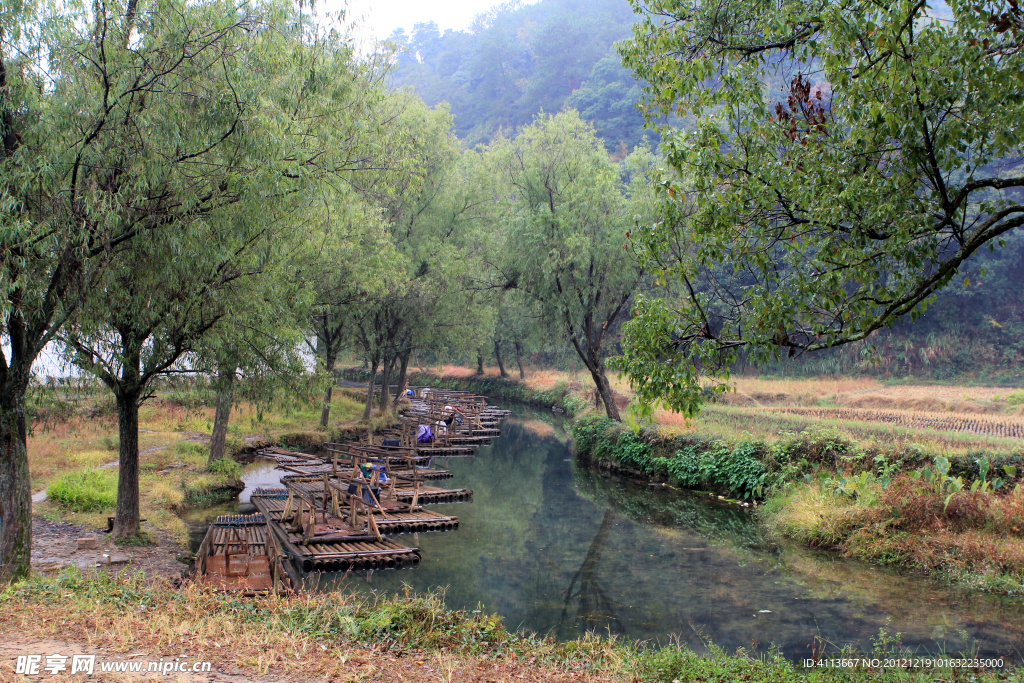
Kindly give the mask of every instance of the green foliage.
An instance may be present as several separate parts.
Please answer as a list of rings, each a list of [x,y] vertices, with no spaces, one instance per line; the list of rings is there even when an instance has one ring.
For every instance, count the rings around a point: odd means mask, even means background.
[[[540,115],[513,140],[498,139],[488,148],[484,161],[501,183],[496,191],[500,197],[504,247],[499,272],[503,279],[534,300],[543,319],[569,341],[593,378],[610,417],[619,418],[604,367],[605,347],[620,321],[625,317],[634,294],[644,283],[643,270],[622,248],[621,236],[650,213],[651,177],[655,160],[649,152],[638,151],[616,166],[593,132],[593,128],[572,111],[552,116]]]
[[[108,470],[84,470],[84,471],[61,474],[47,487],[47,496],[68,510],[79,512],[88,512],[108,510],[113,508],[116,502],[117,478],[116,472]]]
[[[221,474],[232,479],[240,479],[241,475],[241,467],[238,462],[228,457],[224,457],[214,461],[207,466],[208,471],[218,474]]]
[[[1010,405],[1016,406],[1017,405],[1024,405],[1024,391],[1017,391],[1009,393],[1006,397],[1006,402]]]
[[[975,453],[948,458],[940,454],[930,455],[915,445],[885,452],[865,448],[831,429],[810,429],[795,433],[785,433],[775,442],[747,439],[732,440],[712,438],[660,437],[655,430],[630,431],[611,419],[587,415],[575,420],[572,428],[575,450],[584,459],[610,463],[651,477],[666,478],[685,488],[726,492],[743,498],[761,499],[792,482],[819,479],[830,490],[870,505],[879,489],[887,485],[900,472],[932,482],[946,499],[963,490],[988,492],[1001,489],[1016,479],[1019,464],[1024,470],[1024,453]],[[999,478],[989,480],[989,472],[1000,472]],[[921,465],[934,458],[934,465]]]
[[[421,596],[408,596],[375,603],[364,603],[353,611],[358,637],[363,640],[406,648],[434,649],[444,647],[460,647],[472,652],[489,645],[506,642],[510,637],[498,615],[486,615],[479,611],[450,611],[446,609],[440,596],[434,593]]]
[[[763,496],[769,473],[759,456],[764,445],[742,440],[731,449],[724,444],[718,443],[709,448],[699,449],[695,446],[690,446],[676,453],[674,458],[668,462],[668,472],[681,486],[698,489],[709,488],[728,490],[744,498],[759,498]]]
[[[106,435],[100,438],[100,442],[104,449],[111,451],[119,451],[119,437],[115,436],[110,436]]]
[[[695,132],[662,131],[671,174],[663,177],[659,221],[635,234],[633,243],[643,263],[657,272],[666,289],[662,296],[639,302],[626,329],[621,364],[637,392],[638,405],[661,402],[690,413],[700,405],[694,389],[703,374],[726,376],[739,357],[755,365],[864,340],[877,330],[919,317],[939,290],[976,288],[986,277],[971,267],[981,249],[1001,246],[1022,223],[1020,152],[1024,101],[1017,94],[1024,53],[1016,48],[1023,15],[1014,2],[950,3],[942,18],[929,3],[764,2],[760,0],[727,0],[723,3],[634,0],[633,5],[644,17],[620,51],[637,76],[649,82],[644,109],[650,119],[670,113],[695,117]],[[1020,357],[1019,340],[1010,335],[1010,358]]]

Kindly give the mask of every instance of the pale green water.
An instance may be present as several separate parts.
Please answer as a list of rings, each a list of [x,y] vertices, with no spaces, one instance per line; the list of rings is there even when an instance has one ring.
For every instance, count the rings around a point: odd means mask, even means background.
[[[700,496],[618,480],[575,466],[559,423],[550,413],[519,408],[502,423],[503,436],[471,458],[439,459],[434,465],[454,471],[450,485],[474,489],[473,503],[429,506],[460,518],[460,529],[453,532],[395,536],[401,542],[420,545],[423,557],[419,568],[342,577],[326,574],[309,581],[310,587],[344,587],[358,592],[444,589],[448,607],[498,612],[510,629],[525,628],[567,639],[591,630],[664,644],[676,636],[699,650],[703,637],[724,648],[763,651],[775,645],[792,659],[847,645],[869,652],[880,628],[903,633],[902,643],[921,652],[955,654],[970,651],[1016,660],[1024,642],[1024,610],[1019,599],[952,593],[921,577],[908,576],[768,542],[747,510],[712,503]]]

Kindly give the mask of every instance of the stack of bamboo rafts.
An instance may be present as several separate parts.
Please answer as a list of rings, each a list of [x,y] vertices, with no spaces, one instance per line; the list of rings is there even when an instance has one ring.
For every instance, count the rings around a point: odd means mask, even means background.
[[[412,409],[403,416],[401,425],[395,431],[369,437],[366,443],[326,443],[322,454],[315,455],[276,447],[259,451],[259,455],[275,459],[283,472],[281,488],[256,489],[250,497],[284,551],[305,571],[340,571],[414,566],[420,562],[420,549],[398,544],[389,536],[402,533],[457,530],[459,518],[428,509],[424,505],[471,501],[473,491],[461,488],[445,488],[425,483],[451,478],[450,471],[431,468],[433,455],[474,452],[475,446],[501,433],[497,426],[506,412],[487,406],[483,398],[458,392],[448,392],[432,397],[414,398]],[[439,426],[435,423],[448,427],[441,444],[422,444],[401,435],[408,431],[407,424]],[[451,443],[453,438],[477,438],[475,445]]]
[[[459,391],[449,391],[417,387],[413,392],[410,408],[403,413],[397,427],[382,433],[383,438],[397,441],[401,446],[412,449],[423,455],[472,455],[476,446],[489,444],[491,439],[500,435],[500,420],[510,412],[487,405],[485,397]],[[429,440],[423,440],[424,428],[429,428]]]

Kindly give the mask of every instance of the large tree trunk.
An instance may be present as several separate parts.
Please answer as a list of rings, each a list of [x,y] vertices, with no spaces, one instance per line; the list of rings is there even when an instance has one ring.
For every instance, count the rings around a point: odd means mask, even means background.
[[[614,400],[611,388],[605,372],[604,364],[601,359],[600,346],[594,347],[589,339],[585,339],[586,349],[582,348],[577,340],[569,337],[579,357],[590,372],[601,399],[604,403],[607,416],[617,421],[622,421]]]
[[[408,383],[408,370],[411,354],[411,350],[407,350],[400,355],[400,369],[398,381],[398,387],[396,395],[396,401],[400,401],[407,391]]]
[[[0,584],[28,576],[30,567],[32,521],[30,479],[26,443],[27,438],[24,408],[24,391],[13,388],[6,391],[0,403]]]
[[[513,341],[515,351],[516,359],[519,370],[520,379],[525,381],[525,373],[524,368],[521,357],[521,345],[519,341]]]
[[[320,423],[320,427],[328,428],[333,388],[337,380],[335,376],[336,353],[332,344],[328,344],[325,350],[325,363],[326,369],[330,377],[330,383],[326,389]]]
[[[119,436],[119,466],[116,513],[113,531],[115,538],[130,538],[138,536],[140,519],[138,430],[139,390],[129,390],[116,393]]]
[[[477,369],[475,374],[480,376],[484,375],[483,355],[480,349],[478,347],[477,354]]]
[[[494,351],[497,363],[499,368],[501,378],[508,378],[508,374],[505,369],[502,358],[501,353],[499,341],[495,340],[494,343]]]
[[[233,402],[233,391],[237,367],[231,362],[218,365],[218,371],[215,416],[211,440],[209,464],[225,456],[226,435]]]
[[[598,361],[593,367],[587,367],[590,371],[601,399],[605,406],[606,413],[608,417],[617,421],[622,421],[614,400],[609,380],[607,378],[603,364]]]
[[[374,382],[379,360],[377,356],[368,361],[369,369],[369,376],[367,396],[363,419],[369,419],[372,410],[374,391]]]
[[[379,408],[382,413],[386,413],[389,409],[390,405],[390,383],[391,373],[395,360],[395,356],[385,357],[382,366],[382,377],[381,396],[379,402]]]

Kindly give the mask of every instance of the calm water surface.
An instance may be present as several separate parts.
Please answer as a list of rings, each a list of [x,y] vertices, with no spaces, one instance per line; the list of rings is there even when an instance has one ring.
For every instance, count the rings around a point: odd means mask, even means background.
[[[453,471],[449,486],[474,489],[473,503],[428,506],[461,519],[459,531],[395,536],[396,540],[421,547],[423,558],[418,569],[307,577],[310,589],[343,588],[363,593],[443,589],[449,608],[498,612],[510,629],[525,628],[566,640],[590,631],[663,644],[678,639],[699,650],[709,641],[730,651],[739,647],[761,652],[775,645],[791,659],[848,646],[870,652],[881,628],[902,634],[902,645],[927,653],[1002,655],[1017,662],[1024,647],[1024,607],[1019,599],[948,592],[931,581],[769,542],[746,510],[714,503],[702,496],[624,481],[575,466],[560,420],[545,412],[519,408],[502,423],[503,435],[471,458],[436,459],[435,466]],[[280,473],[259,462],[248,467],[246,479],[257,485],[273,484]]]

